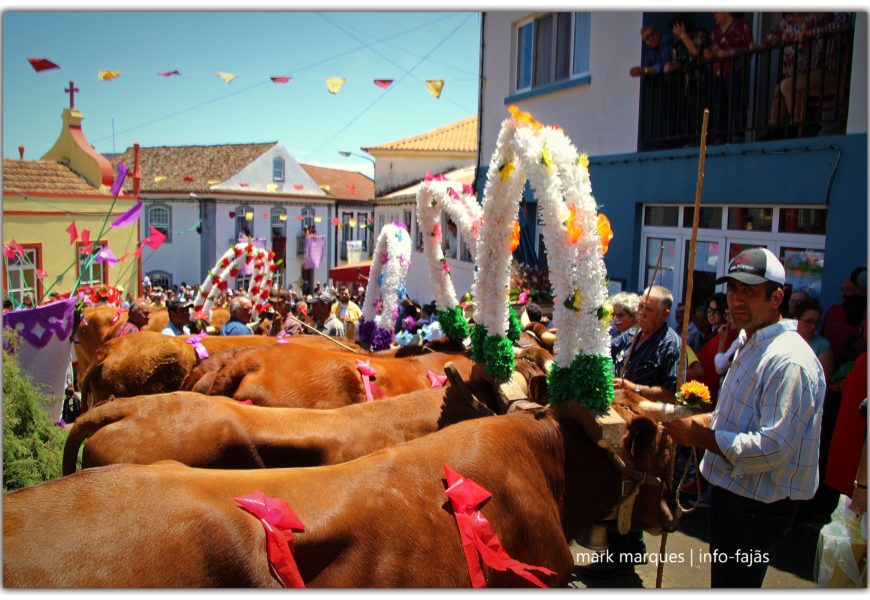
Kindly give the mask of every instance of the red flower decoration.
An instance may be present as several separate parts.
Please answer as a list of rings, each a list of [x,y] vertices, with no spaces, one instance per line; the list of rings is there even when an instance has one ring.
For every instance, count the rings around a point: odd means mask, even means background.
[[[233,248],[234,254],[237,258],[238,257],[242,254],[243,250],[242,249],[238,247],[235,247]]]
[[[223,268],[225,268],[229,266],[230,264],[230,260],[228,257],[224,257],[221,261],[220,266]]]
[[[255,296],[260,293],[260,289],[259,286],[254,286],[250,288],[250,293]]]
[[[238,268],[234,268],[229,271],[229,275],[232,277],[236,277],[238,275],[239,271],[239,269]]]
[[[215,284],[219,284],[221,281],[220,277],[218,275],[214,275],[212,278],[212,283]]]
[[[218,284],[218,288],[221,290],[225,290],[228,289],[228,282],[226,281],[222,281]]]

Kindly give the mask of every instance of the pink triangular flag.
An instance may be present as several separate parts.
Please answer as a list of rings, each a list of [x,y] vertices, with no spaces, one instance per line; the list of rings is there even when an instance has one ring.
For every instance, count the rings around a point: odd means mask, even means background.
[[[282,76],[278,77],[270,77],[271,81],[272,81],[277,84],[284,84],[289,82],[289,81],[293,78],[289,76]]]
[[[94,262],[104,262],[110,265],[115,265],[118,261],[112,251],[108,246],[104,246],[97,254]]]
[[[430,382],[430,387],[436,388],[440,388],[444,386],[447,380],[447,375],[440,375],[428,369],[427,376]]]
[[[374,81],[375,85],[384,89],[388,88],[394,81],[393,79],[375,79]]]
[[[78,233],[77,226],[74,220],[66,229],[70,236],[70,244],[74,243],[78,237]]]
[[[46,70],[57,69],[61,68],[57,64],[45,58],[29,57],[27,59],[30,63],[36,72],[41,72]]]
[[[166,239],[167,236],[152,226],[150,229],[150,235],[142,240],[143,244],[148,245],[152,250],[156,250]]]

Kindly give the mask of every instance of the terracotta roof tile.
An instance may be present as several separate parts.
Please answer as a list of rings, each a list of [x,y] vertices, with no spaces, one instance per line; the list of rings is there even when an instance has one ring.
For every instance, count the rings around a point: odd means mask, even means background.
[[[140,192],[208,192],[212,184],[225,181],[240,171],[277,144],[277,142],[264,143],[181,146],[140,147],[139,157],[140,165]],[[132,171],[134,163],[134,151],[132,147],[112,161],[113,166],[122,161]],[[124,186],[125,190],[132,190],[132,172],[127,178]]]
[[[3,159],[3,186],[4,190],[38,193],[93,194],[105,195],[68,167],[63,164],[48,160],[29,160]]]
[[[437,129],[414,136],[371,147],[362,148],[365,152],[392,151],[437,152],[452,153],[460,152],[471,153],[476,153],[478,148],[478,116],[472,116]]]
[[[331,197],[342,200],[371,201],[374,197],[374,182],[366,176],[355,171],[348,171],[305,164],[301,164],[302,167],[315,182]],[[329,186],[329,189],[324,189],[323,186]]]

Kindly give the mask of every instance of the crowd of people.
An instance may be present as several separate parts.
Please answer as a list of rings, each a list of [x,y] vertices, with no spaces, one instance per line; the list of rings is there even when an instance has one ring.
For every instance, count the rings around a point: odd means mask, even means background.
[[[786,12],[759,44],[754,43],[751,25],[739,12],[714,12],[712,32],[696,24],[688,15],[676,14],[665,29],[646,23],[641,30],[642,41],[641,64],[628,70],[632,78],[680,72],[679,85],[661,92],[672,96],[674,108],[684,113],[693,133],[699,131],[703,106],[711,108],[710,138],[715,142],[738,142],[746,125],[748,90],[748,54],[760,50],[781,47],[780,67],[774,70],[779,76],[768,112],[768,139],[782,135],[790,122],[803,123],[807,117],[807,99],[810,94],[821,92],[831,94],[839,83],[844,41],[835,33],[849,30],[852,26],[849,13],[815,12]]]

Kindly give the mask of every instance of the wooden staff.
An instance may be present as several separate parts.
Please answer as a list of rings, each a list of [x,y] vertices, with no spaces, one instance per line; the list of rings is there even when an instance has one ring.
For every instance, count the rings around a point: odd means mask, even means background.
[[[620,371],[620,378],[624,380],[624,374],[630,361],[631,357],[641,335],[639,331],[633,338],[627,354]],[[651,286],[655,284],[655,280],[660,269],[663,255],[663,242],[660,246],[659,254],[655,265],[651,282],[647,287],[646,293],[644,297],[645,303],[648,299]]]
[[[320,335],[346,349],[358,354],[360,353],[355,349],[320,331],[288,313],[287,316],[288,317],[319,335]]]
[[[700,143],[698,169],[691,240],[689,251],[689,267],[687,271],[687,280],[686,295],[684,303],[684,313],[681,337],[681,346],[678,367],[678,384],[684,380],[688,324],[692,314],[692,300],[694,265],[697,235],[699,221],[701,198],[704,176],[704,167],[706,152],[706,142],[709,113],[709,109],[704,109]],[[656,577],[656,588],[661,588],[664,562],[659,560]],[[664,556],[667,541],[668,531],[662,533],[659,556]],[[670,478],[673,480],[674,458],[672,454],[668,470]],[[679,518],[679,513],[674,517]],[[701,474],[697,473],[696,477]]]

